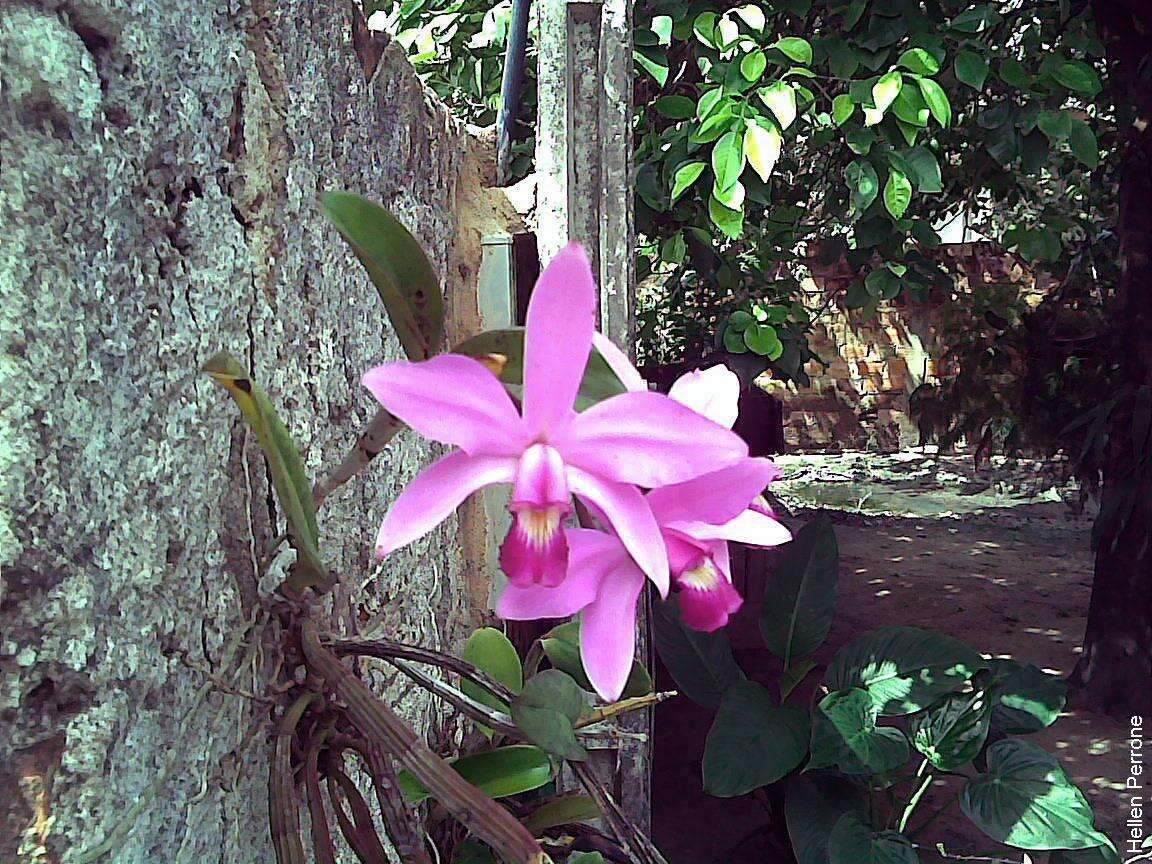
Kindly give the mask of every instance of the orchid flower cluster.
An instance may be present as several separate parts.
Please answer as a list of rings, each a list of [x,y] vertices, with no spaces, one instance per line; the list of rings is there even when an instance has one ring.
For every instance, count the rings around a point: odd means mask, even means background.
[[[447,353],[422,362],[396,361],[375,367],[364,375],[364,384],[386,409],[422,436],[457,448],[420,473],[393,504],[379,531],[375,552],[382,557],[430,532],[475,491],[495,484],[510,484],[512,524],[498,557],[508,582],[497,603],[497,614],[512,621],[580,616],[581,654],[587,676],[601,697],[613,701],[621,695],[634,660],[637,602],[648,579],[664,598],[677,590],[684,625],[709,632],[725,625],[742,601],[731,580],[728,541],[768,547],[789,541],[789,531],[775,519],[761,494],[779,472],[770,460],[749,457],[747,446],[731,429],[737,417],[738,379],[722,365],[680,377],[667,395],[652,392],[621,350],[595,330],[597,291],[583,250],[573,243],[558,254],[541,275],[530,300],[525,331],[522,396],[518,407],[497,376],[478,359]],[[576,400],[594,344],[627,390],[577,413]],[[578,527],[573,499],[579,502],[598,527]]]

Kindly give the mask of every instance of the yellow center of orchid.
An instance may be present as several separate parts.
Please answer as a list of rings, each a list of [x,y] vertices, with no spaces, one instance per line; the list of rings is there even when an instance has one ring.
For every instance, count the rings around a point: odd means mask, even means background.
[[[564,508],[553,506],[547,507],[524,507],[516,512],[516,516],[519,527],[529,542],[534,546],[541,548],[547,545],[555,535],[559,527],[564,512]]]
[[[711,558],[705,557],[697,564],[681,573],[678,580],[682,586],[701,591],[708,591],[715,587],[721,577]]]

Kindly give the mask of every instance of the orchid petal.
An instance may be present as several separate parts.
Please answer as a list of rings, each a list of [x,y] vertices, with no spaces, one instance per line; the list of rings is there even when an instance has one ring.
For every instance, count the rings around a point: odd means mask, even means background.
[[[637,392],[643,392],[649,389],[648,384],[624,352],[604,334],[597,331],[593,333],[592,343],[617,377],[628,391]]]
[[[503,618],[513,620],[534,620],[544,618],[560,618],[573,615],[595,600],[602,582],[611,571],[630,559],[616,537],[601,532],[587,529],[567,529],[565,533],[569,547],[569,565],[567,577],[556,587],[537,585],[522,587],[510,585],[505,588],[497,602],[497,614]]]
[[[643,494],[633,486],[611,482],[573,467],[569,465],[568,471],[570,488],[575,495],[587,499],[603,513],[607,521],[637,565],[656,585],[662,596],[666,596],[669,585],[668,560],[663,537]]]
[[[747,458],[730,467],[679,483],[654,489],[648,495],[649,503],[660,524],[676,521],[699,521],[719,524],[737,517],[781,472],[768,458]]]
[[[628,679],[635,655],[637,601],[644,584],[644,573],[629,561],[613,570],[602,582],[597,598],[582,611],[580,630],[581,654],[585,671],[591,683],[601,697],[610,702],[620,698]]]
[[[418,474],[394,502],[384,519],[376,543],[376,553],[382,557],[426,534],[446,518],[473,492],[485,486],[501,483],[510,483],[515,476],[517,460],[509,457],[469,456],[462,452],[455,452],[440,459]]]
[[[572,416],[576,396],[588,362],[596,317],[597,291],[587,258],[579,244],[570,244],[553,258],[540,277],[534,289],[528,306],[524,350],[524,370],[523,413],[528,429],[535,435],[557,429]]]
[[[656,487],[679,482],[732,465],[748,455],[747,445],[738,436],[664,395],[653,392],[632,392],[612,397],[597,404],[575,417],[557,445],[567,463],[613,481]]]
[[[670,397],[716,423],[730,429],[738,418],[738,404],[741,388],[739,377],[722,364],[703,370],[695,370],[683,375],[674,382],[668,393]]]
[[[748,509],[729,521],[720,525],[691,521],[685,521],[665,523],[665,527],[702,540],[712,539],[738,542],[754,546],[767,547],[780,545],[789,542],[792,538],[791,532],[780,522],[762,513]]]
[[[424,437],[459,447],[471,455],[510,455],[519,452],[527,442],[520,418],[506,390],[495,375],[474,358],[451,354],[443,354],[422,362],[397,361],[375,367],[364,374],[363,383],[386,409]]]

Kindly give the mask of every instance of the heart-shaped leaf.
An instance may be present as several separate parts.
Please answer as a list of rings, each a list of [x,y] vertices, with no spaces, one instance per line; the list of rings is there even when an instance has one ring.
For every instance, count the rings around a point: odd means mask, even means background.
[[[943,634],[914,627],[887,627],[867,633],[841,648],[827,671],[826,681],[831,689],[841,690],[856,687],[867,690],[881,714],[899,715],[921,711],[942,696],[957,689],[987,664],[979,654],[964,643]]]
[[[829,864],[828,836],[845,813],[857,813],[863,815],[866,811],[866,803],[857,787],[840,777],[817,772],[795,775],[788,779],[785,792],[785,815],[788,833],[798,864]]]
[[[828,864],[920,864],[913,843],[906,837],[894,831],[875,831],[859,813],[850,812],[840,816],[828,838]]]
[[[884,773],[898,768],[907,762],[910,752],[907,739],[899,729],[878,726],[876,710],[868,693],[860,689],[854,688],[828,694],[821,701],[813,718],[809,769],[835,766],[843,773],[851,775]]]
[[[989,679],[987,687],[993,710],[991,721],[993,728],[1007,734],[1027,734],[1036,732],[1054,723],[1064,708],[1067,694],[1067,682],[1059,676],[1046,673],[1034,666],[1006,660],[992,660],[989,664]]]
[[[991,715],[991,704],[982,690],[974,693],[949,695],[941,702],[916,717],[912,724],[911,735],[914,747],[925,756],[933,766],[942,771],[954,771],[975,759],[987,740]]]
[[[1060,849],[1084,849],[1108,843],[1108,838],[1093,828],[1094,815],[1084,795],[1068,778],[1058,760],[1041,748],[1025,740],[1011,738],[1000,741],[989,748],[987,755],[987,772],[968,781],[960,797],[961,810],[986,834],[996,840],[1018,848],[1033,850]]]
[[[719,708],[707,737],[702,766],[704,788],[707,793],[719,797],[732,797],[745,794],[777,781],[799,766],[808,752],[809,717],[806,711],[777,706],[767,690],[755,682],[745,681],[733,685],[723,694]]]

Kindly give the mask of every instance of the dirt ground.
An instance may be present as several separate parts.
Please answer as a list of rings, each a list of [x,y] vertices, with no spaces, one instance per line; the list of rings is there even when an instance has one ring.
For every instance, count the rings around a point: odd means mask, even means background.
[[[780,458],[787,474],[776,490],[796,515],[789,524],[802,525],[816,506],[833,516],[841,554],[837,619],[827,642],[814,659],[825,665],[839,647],[866,630],[892,624],[916,624],[961,638],[988,656],[1011,658],[1066,676],[1078,659],[1091,587],[1090,512],[1079,512],[1078,496],[1044,465],[1006,463],[976,471],[965,457],[940,458],[934,454],[901,454],[879,459],[861,454]],[[772,827],[780,822],[772,795],[718,801],[700,793],[700,758],[710,717],[685,699],[673,699],[658,710],[653,798],[656,840],[673,864],[788,860]],[[1098,826],[1119,844],[1125,811],[1123,784],[1128,765],[1127,726],[1101,716],[1071,710],[1054,725],[1032,739],[1060,756],[1069,774],[1093,802]],[[924,835],[928,848],[919,849],[922,862],[941,861],[933,845],[942,841],[950,854],[983,855],[1021,862],[1022,854],[998,845],[975,830],[955,808]],[[757,624],[762,586],[746,585],[748,601],[729,631],[738,659],[752,678],[774,682],[779,667],[760,642]],[[955,791],[955,778],[934,786],[920,812],[931,813]],[[733,848],[742,837],[751,838],[738,851]]]

